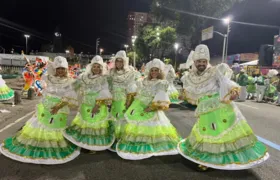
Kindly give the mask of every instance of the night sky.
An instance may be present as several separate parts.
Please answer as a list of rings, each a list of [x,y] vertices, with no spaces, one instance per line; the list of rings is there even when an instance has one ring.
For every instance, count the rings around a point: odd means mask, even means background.
[[[122,48],[126,41],[127,22],[126,18],[129,11],[144,11],[148,13],[150,0],[71,0],[67,1],[55,0],[42,1],[34,0],[8,0],[0,6],[0,17],[15,23],[15,26],[21,26],[31,29],[27,32],[33,32],[40,37],[32,36],[29,41],[30,49],[40,49],[41,44],[46,44],[52,41],[52,35],[58,25],[63,36],[65,45],[72,45],[76,52],[95,52],[95,39],[101,37],[101,47],[105,49],[105,54],[111,54]],[[280,26],[280,0],[274,0],[272,3],[271,0],[251,0],[235,7],[224,15],[231,14],[236,21],[242,21]],[[273,35],[278,34],[278,30],[255,27],[233,24],[230,36],[229,49],[229,54],[240,52],[258,52],[260,44],[273,44]],[[25,39],[23,36],[24,32],[9,29],[0,25],[0,45],[9,50],[12,46],[17,50],[24,49],[25,45]],[[221,54],[222,42],[222,37],[216,36],[211,40],[206,42],[214,53]],[[219,22],[213,22],[209,21],[208,25],[214,25],[216,30],[223,32],[227,29]],[[0,23],[4,23],[2,18]]]

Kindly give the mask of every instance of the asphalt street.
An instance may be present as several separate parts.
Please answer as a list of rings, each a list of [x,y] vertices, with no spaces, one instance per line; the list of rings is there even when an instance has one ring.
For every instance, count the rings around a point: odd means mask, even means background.
[[[260,104],[250,101],[248,102],[237,103],[239,107],[246,117],[248,122],[251,126],[258,137],[269,145],[268,147],[271,157],[267,162],[253,169],[238,171],[230,171],[210,170],[206,172],[199,172],[195,171],[196,165],[185,159],[179,155],[162,157],[154,157],[146,160],[138,161],[131,161],[123,160],[114,153],[109,151],[99,152],[95,154],[88,154],[84,152],[76,159],[66,164],[52,166],[27,164],[14,161],[0,155],[0,179],[3,180],[100,180],[155,180],[160,180],[164,179],[171,180],[213,180],[211,179],[220,180],[236,179],[243,180],[278,180],[280,176],[280,152],[278,148],[280,143],[279,131],[280,125],[280,108],[270,104]],[[0,109],[6,108],[12,112],[0,114],[0,140],[2,142],[6,138],[15,134],[24,124],[32,114],[34,110],[34,105],[38,100],[29,101],[25,100],[22,105],[12,107],[8,104],[4,105],[0,105]],[[181,135],[185,138],[190,132],[192,127],[196,120],[194,116],[194,111],[179,106],[171,107],[167,113],[168,117]]]

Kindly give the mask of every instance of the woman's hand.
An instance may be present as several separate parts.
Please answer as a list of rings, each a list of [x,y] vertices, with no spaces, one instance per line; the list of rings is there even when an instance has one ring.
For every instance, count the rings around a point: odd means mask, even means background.
[[[128,109],[130,107],[131,103],[130,101],[126,101],[126,109]]]
[[[238,91],[232,91],[230,96],[230,100],[236,100],[237,99],[239,95]]]
[[[184,100],[184,96],[181,95],[177,98],[180,100]]]
[[[95,106],[92,110],[92,118],[96,113],[100,112],[99,111],[100,106],[99,105],[95,105]]]
[[[66,105],[69,103],[65,102],[62,102],[58,104],[57,104],[53,107],[51,109],[51,114],[53,115],[57,114],[58,111]]]
[[[53,115],[57,114],[57,112],[61,109],[60,105],[55,105],[55,106],[51,108],[51,114]]]
[[[143,111],[147,112],[151,112],[152,110],[152,108],[148,107]]]

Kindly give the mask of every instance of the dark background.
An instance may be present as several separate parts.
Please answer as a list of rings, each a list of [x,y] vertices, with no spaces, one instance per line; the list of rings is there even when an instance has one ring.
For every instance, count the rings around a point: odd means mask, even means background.
[[[67,1],[55,0],[42,1],[34,0],[10,0],[2,3],[0,7],[0,17],[5,18],[0,20],[0,45],[7,49],[14,48],[18,50],[25,48],[25,39],[22,32],[5,27],[1,23],[8,24],[15,23],[13,27],[26,28],[27,33],[31,34],[31,38],[28,40],[30,49],[40,50],[41,45],[50,43],[53,39],[54,30],[59,26],[63,38],[64,46],[72,45],[76,52],[95,52],[95,41],[99,36],[101,39],[100,47],[105,48],[105,54],[111,54],[116,52],[117,50],[122,49],[126,41],[127,26],[126,19],[129,11],[142,11],[149,12],[150,0],[71,0]],[[248,0],[238,5],[234,6],[227,14],[232,15],[234,20],[239,21],[272,25],[280,25],[280,1],[276,0]],[[247,52],[258,52],[259,48],[261,44],[272,44],[274,35],[278,34],[278,29],[273,29],[232,24],[229,43],[229,54]],[[222,54],[223,37],[215,35],[213,39],[208,41],[202,42],[209,45],[213,54]],[[226,26],[217,21],[209,21],[207,25],[214,25],[216,30],[222,32],[226,32]],[[9,20],[9,22],[4,21]]]

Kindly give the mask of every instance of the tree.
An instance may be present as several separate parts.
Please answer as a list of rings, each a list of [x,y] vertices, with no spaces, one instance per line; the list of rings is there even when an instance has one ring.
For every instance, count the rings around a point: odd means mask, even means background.
[[[138,53],[140,58],[142,59],[149,58],[150,55],[160,58],[164,56],[166,52],[172,48],[174,43],[176,40],[176,31],[174,28],[170,27],[164,27],[164,28],[157,26],[150,25],[146,25],[140,30],[139,35],[135,43],[136,52]]]
[[[177,37],[176,35],[176,31],[175,29],[170,27],[165,27],[167,28],[162,29],[160,33],[160,39],[161,53],[159,57],[162,58],[165,54],[166,51],[171,48],[173,49],[173,46],[175,42]]]
[[[134,53],[135,52],[131,51],[127,53],[127,57],[129,58],[129,62],[133,64],[134,58]],[[137,53],[135,53],[135,61],[138,62],[139,61],[139,57]]]
[[[186,35],[191,37],[190,42],[191,40],[191,46],[193,47],[200,43],[201,30],[203,29],[207,21],[207,19],[199,17],[192,16],[184,14],[180,14],[177,12],[168,10],[168,8],[189,12],[200,14],[207,16],[215,17],[219,18],[227,11],[236,3],[243,1],[243,0],[202,0],[154,0],[152,4],[152,12],[159,22],[169,23],[176,27],[178,33]],[[188,48],[190,47],[185,47]]]

